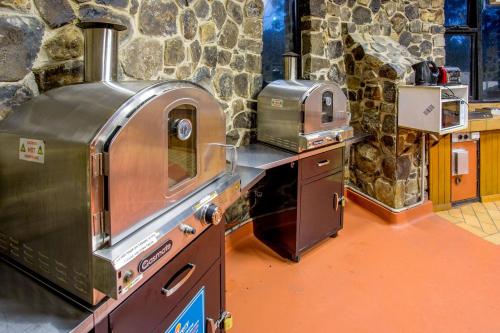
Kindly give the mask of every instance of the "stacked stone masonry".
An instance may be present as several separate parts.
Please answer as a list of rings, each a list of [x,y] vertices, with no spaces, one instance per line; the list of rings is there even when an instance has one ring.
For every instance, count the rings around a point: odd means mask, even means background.
[[[396,1],[382,0],[306,0],[300,2],[301,18],[301,32],[302,76],[308,79],[331,80],[342,86],[349,99],[352,116],[352,125],[357,129],[372,133],[375,140],[356,145],[352,148],[348,176],[351,184],[363,192],[393,208],[400,208],[414,204],[421,199],[420,178],[426,171],[420,170],[421,160],[420,133],[397,128],[397,89],[399,85],[413,82],[411,63],[422,60],[433,60],[439,65],[444,65],[444,0],[400,0]]]
[[[0,121],[17,105],[41,92],[64,85],[83,82],[83,34],[75,25],[79,19],[107,18],[115,20],[127,26],[127,31],[121,33],[119,79],[124,80],[164,80],[173,79],[190,80],[201,84],[214,93],[226,112],[228,143],[247,144],[254,135],[256,114],[255,99],[262,86],[261,60],[263,0],[6,0],[0,0]]]

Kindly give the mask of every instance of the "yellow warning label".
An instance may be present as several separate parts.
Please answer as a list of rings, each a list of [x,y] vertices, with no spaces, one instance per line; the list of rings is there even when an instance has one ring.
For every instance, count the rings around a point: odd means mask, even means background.
[[[45,163],[45,144],[43,140],[20,138],[19,149],[19,159],[21,160],[38,163]]]

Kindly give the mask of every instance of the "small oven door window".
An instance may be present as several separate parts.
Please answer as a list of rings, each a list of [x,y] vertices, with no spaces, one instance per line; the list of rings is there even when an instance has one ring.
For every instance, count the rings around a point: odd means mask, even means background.
[[[168,186],[169,190],[173,189],[185,181],[194,178],[197,172],[196,130],[196,108],[191,105],[180,105],[171,110],[168,114]]]
[[[461,101],[444,101],[442,104],[442,127],[443,129],[455,127],[460,125],[461,115],[460,116],[461,108]]]
[[[333,122],[333,94],[331,91],[327,91],[323,93],[322,98],[322,107],[321,120],[322,124],[329,123]]]

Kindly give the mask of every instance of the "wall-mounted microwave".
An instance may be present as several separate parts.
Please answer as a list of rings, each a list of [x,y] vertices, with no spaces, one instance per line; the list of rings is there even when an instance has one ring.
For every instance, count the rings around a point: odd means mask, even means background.
[[[428,132],[436,133],[441,135],[463,130],[468,127],[468,87],[463,85],[458,86],[399,86],[398,105],[399,109],[398,120],[398,126]]]

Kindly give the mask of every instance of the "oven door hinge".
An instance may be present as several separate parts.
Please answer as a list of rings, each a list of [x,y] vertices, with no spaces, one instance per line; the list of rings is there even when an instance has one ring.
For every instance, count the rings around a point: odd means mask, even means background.
[[[109,159],[109,155],[106,153],[96,153],[91,155],[92,171],[93,178],[94,177],[102,176],[104,175],[108,175]]]
[[[109,241],[109,234],[106,228],[106,216],[107,216],[106,212],[100,211],[92,215],[93,231],[93,246],[94,250],[101,247]]]

